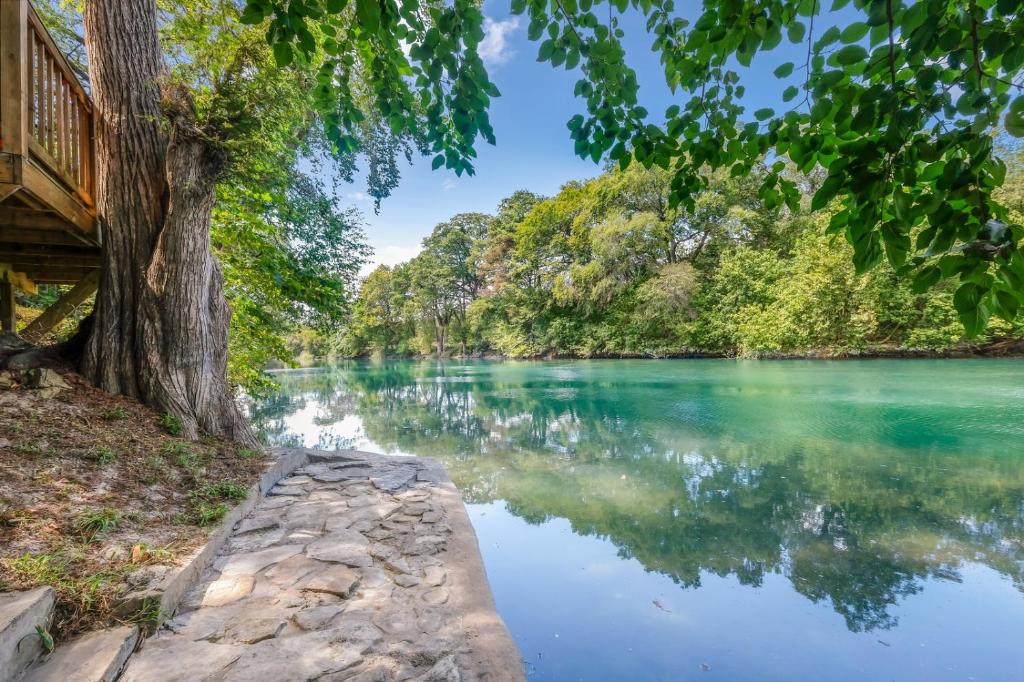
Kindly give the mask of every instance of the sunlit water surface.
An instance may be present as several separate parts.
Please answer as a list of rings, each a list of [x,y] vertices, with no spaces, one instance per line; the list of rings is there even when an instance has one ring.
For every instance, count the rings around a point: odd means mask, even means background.
[[[435,456],[444,463],[469,507],[498,607],[536,680],[1024,680],[1024,362],[1011,360],[790,362],[664,360],[652,361],[350,363],[339,367],[278,373],[280,393],[250,408],[253,417],[274,443]]]

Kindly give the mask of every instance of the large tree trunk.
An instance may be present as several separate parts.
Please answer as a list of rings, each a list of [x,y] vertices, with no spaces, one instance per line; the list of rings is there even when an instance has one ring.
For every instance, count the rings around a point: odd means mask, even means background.
[[[167,87],[165,66],[157,32],[155,0],[86,0],[84,17],[93,99],[99,114],[97,129],[97,207],[103,231],[103,275],[97,296],[94,328],[83,355],[82,371],[102,389],[134,397],[154,408],[180,417],[185,435],[193,438],[205,433],[254,443],[253,433],[236,406],[226,376],[228,326],[230,313],[223,294],[221,270],[210,252],[210,223],[217,179],[224,163],[218,148],[193,126],[187,97]]]

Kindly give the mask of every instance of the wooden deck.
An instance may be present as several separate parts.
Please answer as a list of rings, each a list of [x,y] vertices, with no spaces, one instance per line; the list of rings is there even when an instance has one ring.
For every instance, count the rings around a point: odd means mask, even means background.
[[[73,283],[98,281],[101,235],[95,215],[94,192],[94,110],[88,95],[27,0],[0,0],[0,312],[11,306],[12,285],[33,293],[36,283]],[[3,327],[13,329],[12,319],[0,319]]]

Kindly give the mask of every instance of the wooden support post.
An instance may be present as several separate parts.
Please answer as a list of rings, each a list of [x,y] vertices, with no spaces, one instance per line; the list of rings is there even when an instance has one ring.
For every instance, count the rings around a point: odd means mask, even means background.
[[[21,336],[30,342],[37,343],[40,339],[97,290],[100,279],[100,270],[94,270],[88,274],[72,288],[34,320],[22,330]]]
[[[16,323],[15,308],[14,288],[12,284],[4,278],[0,278],[0,331],[7,332],[15,332]]]

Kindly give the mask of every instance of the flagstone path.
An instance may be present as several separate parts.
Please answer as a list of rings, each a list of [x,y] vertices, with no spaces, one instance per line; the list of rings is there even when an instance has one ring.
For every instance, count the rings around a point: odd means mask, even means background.
[[[431,460],[360,453],[309,451],[310,463],[280,481],[235,528],[229,541],[197,586],[186,597],[178,613],[134,655],[121,679],[128,682],[306,680],[351,680],[357,682],[416,680],[424,682],[522,680],[521,660],[503,624],[495,612],[473,532],[460,499],[439,464]]]

